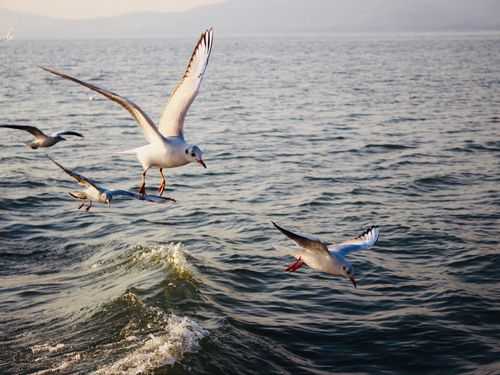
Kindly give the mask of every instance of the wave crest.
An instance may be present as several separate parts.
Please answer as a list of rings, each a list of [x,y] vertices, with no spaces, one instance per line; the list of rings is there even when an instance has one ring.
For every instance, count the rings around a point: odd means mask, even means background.
[[[198,348],[200,340],[208,334],[208,331],[203,328],[200,324],[186,317],[179,317],[173,314],[166,316],[163,314],[163,326],[161,331],[154,334],[149,334],[141,346],[117,361],[111,364],[98,369],[95,373],[96,375],[105,374],[142,374],[154,369],[164,366],[173,364],[177,361],[182,359],[185,353],[192,352]]]

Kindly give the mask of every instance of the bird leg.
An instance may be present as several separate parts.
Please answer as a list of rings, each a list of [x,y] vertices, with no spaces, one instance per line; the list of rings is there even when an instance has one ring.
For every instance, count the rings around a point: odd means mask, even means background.
[[[84,199],[80,205],[79,205],[78,209],[80,210],[85,204],[85,200]]]
[[[163,173],[163,169],[161,168],[160,167],[159,172],[160,170],[161,180],[159,188],[159,192],[160,198],[165,190],[166,186],[166,181],[165,177]]]
[[[145,176],[146,178],[147,169],[145,169],[142,174],[141,186],[140,187],[139,192],[144,198],[145,192],[146,194],[145,187]]]
[[[86,212],[88,212],[92,206],[92,200],[90,200],[88,206],[86,208]]]
[[[300,257],[296,259],[296,261],[288,266],[285,271],[288,272],[294,272],[298,270],[298,269],[304,265],[304,263]]]

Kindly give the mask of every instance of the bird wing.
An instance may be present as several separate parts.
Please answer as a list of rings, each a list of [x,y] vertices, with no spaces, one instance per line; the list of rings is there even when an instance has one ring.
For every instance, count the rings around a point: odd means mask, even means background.
[[[73,131],[60,131],[58,132],[54,133],[53,132],[52,137],[55,137],[65,135],[72,135],[77,136],[83,138],[83,135],[77,132]]]
[[[73,81],[99,93],[109,99],[119,104],[126,109],[143,129],[146,140],[151,143],[162,142],[163,138],[154,123],[140,107],[131,101],[117,94],[107,90],[60,72],[44,67],[40,67],[41,69],[66,79]]]
[[[26,131],[30,133],[37,138],[42,138],[46,137],[46,134],[45,134],[39,129],[37,127],[25,125],[5,125],[1,124],[0,127],[4,128],[8,128],[22,130]]]
[[[137,193],[125,190],[109,190],[108,193],[109,195],[110,193],[113,198],[113,199],[117,197],[126,197],[135,199],[140,200],[144,200],[150,202],[161,203],[165,203],[168,201],[172,201],[172,199],[155,195],[148,195],[146,194],[144,195]]]
[[[272,222],[273,225],[280,231],[289,238],[296,242],[300,246],[306,249],[313,251],[325,252],[329,255],[328,249],[326,245],[321,241],[317,239],[305,237],[306,236],[299,235],[283,228],[276,224],[277,223]]]
[[[65,172],[72,177],[81,185],[85,187],[91,187],[95,189],[100,192],[103,190],[96,182],[66,168],[47,155],[47,156],[51,161]]]
[[[343,257],[351,252],[366,249],[374,245],[377,241],[379,237],[379,230],[376,226],[372,226],[361,234],[353,239],[343,242],[339,244],[333,245],[329,247],[329,251],[333,252]]]
[[[186,114],[191,104],[198,93],[204,73],[207,67],[213,44],[213,30],[211,28],[202,33],[194,49],[184,74],[179,82],[172,92],[168,102],[160,118],[159,129],[162,135],[166,137],[172,136],[173,137],[178,136],[183,137],[183,127]]]

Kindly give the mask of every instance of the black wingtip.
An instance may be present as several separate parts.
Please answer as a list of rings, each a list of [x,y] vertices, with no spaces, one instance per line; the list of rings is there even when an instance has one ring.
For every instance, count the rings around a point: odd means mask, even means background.
[[[361,238],[366,235],[370,233],[373,230],[378,228],[378,226],[376,225],[371,225],[370,227],[365,230],[359,235],[355,238]]]

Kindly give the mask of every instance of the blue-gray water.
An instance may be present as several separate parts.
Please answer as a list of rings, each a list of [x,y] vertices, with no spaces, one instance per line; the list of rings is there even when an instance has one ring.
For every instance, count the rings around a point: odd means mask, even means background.
[[[204,149],[208,170],[192,165],[167,171],[168,191],[179,203],[165,206],[130,201],[95,207],[90,213],[80,212],[67,193],[78,186],[45,158],[45,151],[31,151],[23,145],[31,135],[1,128],[0,167],[0,374],[90,373],[223,374],[500,374],[500,269],[498,240],[500,233],[500,34],[448,34],[216,38],[212,56],[200,93],[186,118],[186,138]],[[0,45],[0,122],[31,123],[49,131],[70,128],[86,134],[83,140],[73,138],[47,151],[60,162],[111,187],[137,189],[141,168],[134,156],[117,153],[146,143],[140,129],[122,108],[77,85],[45,73],[37,65],[54,67],[129,97],[157,120],[169,93],[181,75],[196,38],[183,39],[99,41],[14,41]],[[358,290],[345,280],[303,269],[293,275],[282,271],[293,259],[284,253],[293,245],[271,226],[270,220],[333,242],[353,237],[372,224],[380,226],[381,236],[375,248],[351,255],[358,281]],[[159,185],[159,173],[154,171],[147,176],[150,189]]]

